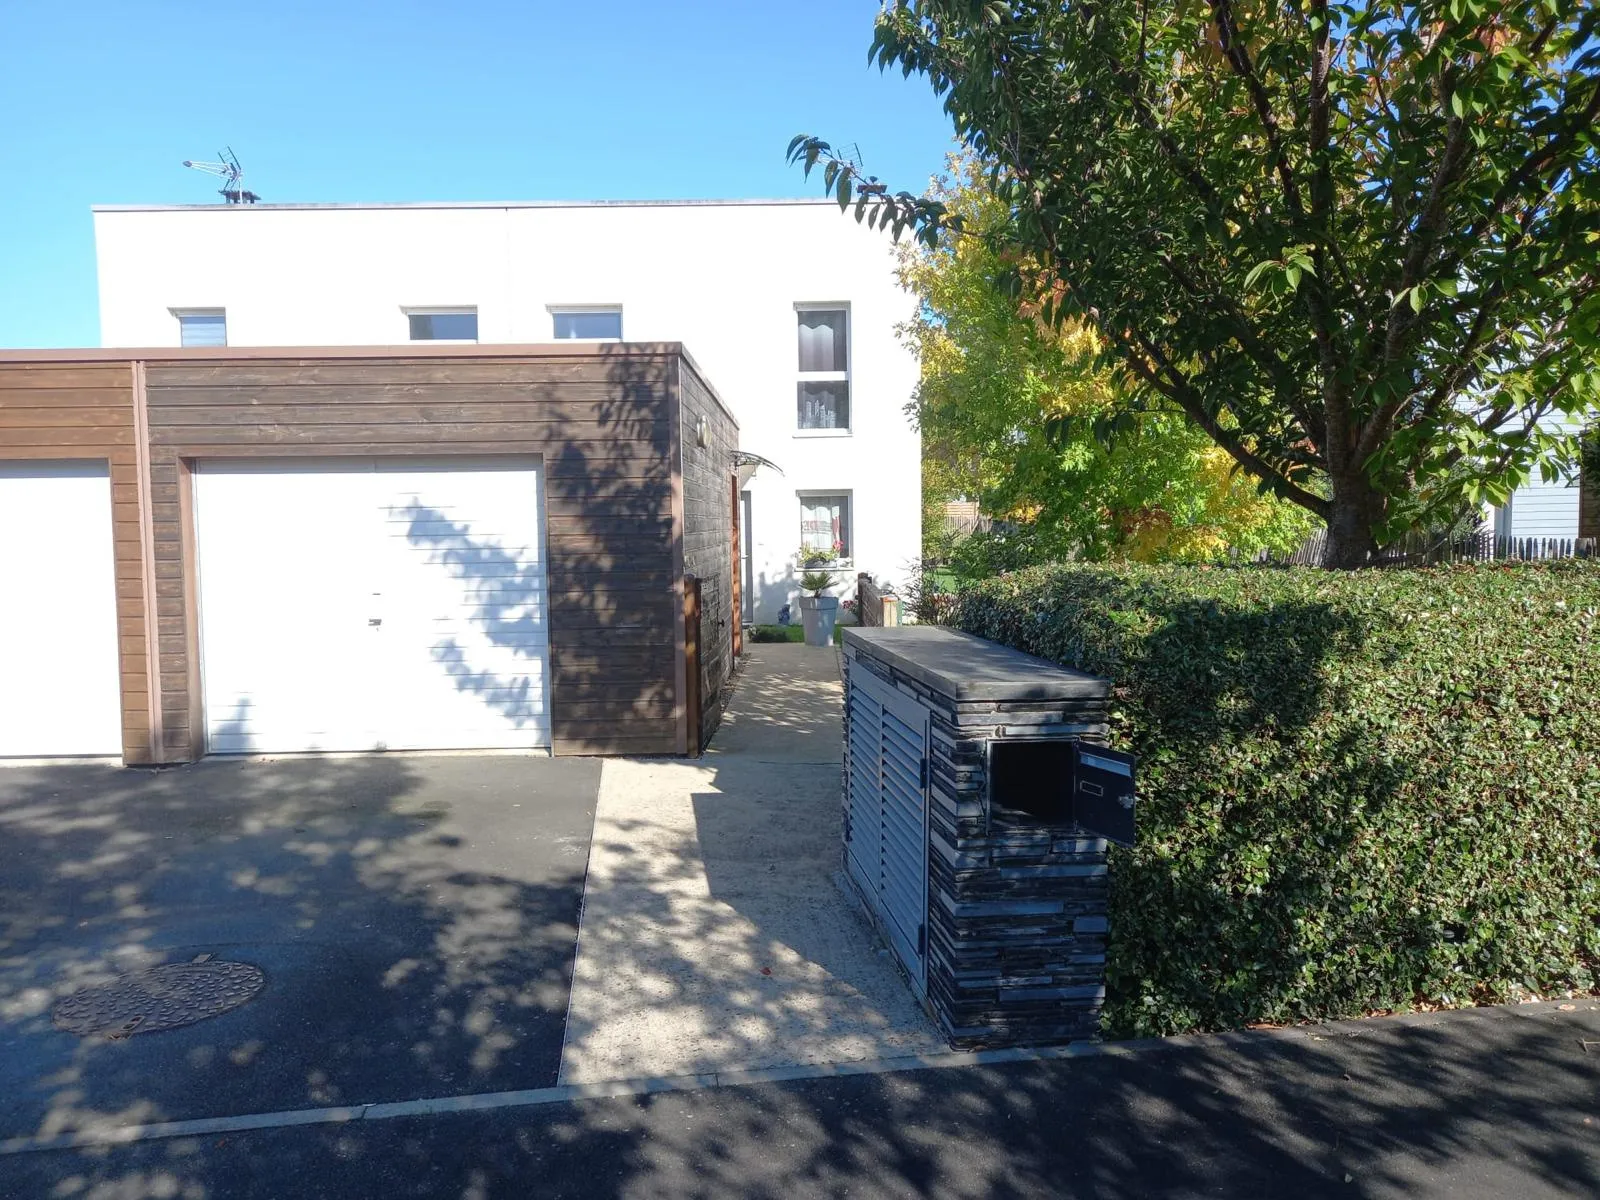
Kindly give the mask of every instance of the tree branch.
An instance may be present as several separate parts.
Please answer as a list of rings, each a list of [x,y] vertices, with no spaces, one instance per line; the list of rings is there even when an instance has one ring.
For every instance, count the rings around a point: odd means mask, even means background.
[[[1264,131],[1285,199],[1296,217],[1304,218],[1305,210],[1298,183],[1288,159],[1281,132],[1264,85],[1256,73],[1248,52],[1239,40],[1230,0],[1208,0],[1218,32],[1220,45],[1225,57],[1245,86]]]
[[[1247,447],[1233,432],[1223,427],[1205,407],[1181,373],[1176,370],[1160,349],[1134,330],[1132,336],[1139,350],[1136,354],[1123,334],[1112,334],[1112,340],[1122,349],[1125,360],[1139,377],[1173,401],[1248,473],[1267,484],[1277,494],[1326,520],[1331,510],[1330,502],[1292,483],[1269,463]]]

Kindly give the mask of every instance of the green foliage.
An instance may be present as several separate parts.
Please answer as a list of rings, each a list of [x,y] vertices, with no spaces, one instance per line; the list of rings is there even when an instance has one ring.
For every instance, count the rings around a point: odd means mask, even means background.
[[[1097,436],[1122,398],[1112,372],[1097,363],[1098,338],[1080,325],[1059,329],[1046,324],[1014,295],[1017,257],[988,235],[1004,230],[1010,219],[970,158],[956,157],[935,191],[967,235],[936,247],[902,246],[900,278],[920,299],[920,313],[901,330],[920,355],[921,379],[908,413],[921,429],[925,457],[939,466],[924,470],[925,487],[976,497],[985,513],[1004,519],[1009,531],[977,535],[945,547],[932,538],[927,550],[960,560],[963,577],[986,577],[986,561],[1002,569],[1072,557],[1091,559],[1132,557],[1145,561],[1217,557],[1224,548],[1292,550],[1308,537],[1315,523],[1305,510],[1259,493],[1248,478],[1176,409],[1123,414],[1116,437]]]
[[[1114,680],[1111,742],[1139,757],[1138,845],[1114,851],[1107,1027],[1124,1036],[1234,1027],[1249,1022],[1342,1017],[1421,1004],[1461,1005],[1600,985],[1600,563],[1574,562],[1347,573],[1265,568],[1048,567],[987,581],[961,593],[954,618],[963,629]]]
[[[894,0],[879,13],[870,58],[927,76],[1006,209],[1023,289],[1047,321],[1091,323],[1138,392],[1179,410],[1265,487],[1328,521],[1330,566],[1363,565],[1378,542],[1453,520],[1466,504],[1499,503],[1520,482],[1570,465],[1575,440],[1539,418],[1593,412],[1600,393],[1600,162],[1593,133],[1600,108],[1600,7],[1587,0],[1372,0],[1271,5],[1244,0],[1112,0],[1091,4]],[[960,224],[942,198],[890,192],[816,138],[798,137],[789,153],[808,170],[821,164],[829,191],[864,220],[934,246]]]
[[[804,641],[804,633],[803,626],[799,624],[785,625],[757,625],[749,628],[748,637],[752,643],[767,644],[799,643]],[[844,624],[839,622],[835,627],[833,640],[836,645],[841,643]]]
[[[828,571],[812,569],[804,572],[800,580],[801,589],[811,595],[821,597],[833,583],[834,574]]]

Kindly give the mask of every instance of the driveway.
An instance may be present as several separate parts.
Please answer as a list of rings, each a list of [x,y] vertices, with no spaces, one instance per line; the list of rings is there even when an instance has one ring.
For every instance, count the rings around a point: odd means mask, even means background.
[[[384,756],[342,759],[207,762],[158,772],[69,764],[0,770],[0,1137],[130,1122],[290,1110],[311,1106],[536,1087],[556,1082],[600,767],[597,759]],[[129,972],[190,962],[255,995],[230,1011],[155,1034],[160,1014],[78,1012],[98,1033],[84,1038],[57,1028],[51,1012],[58,999]]]
[[[561,1080],[572,1083],[838,1064],[947,1050],[858,908],[840,886],[842,693],[837,652],[793,643],[748,646],[726,717],[701,760],[605,760]]]

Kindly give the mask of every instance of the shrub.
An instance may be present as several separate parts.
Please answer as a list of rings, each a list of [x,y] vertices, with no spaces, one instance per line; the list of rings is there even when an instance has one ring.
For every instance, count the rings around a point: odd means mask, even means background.
[[[1114,851],[1106,1029],[1122,1036],[1354,1015],[1426,1004],[1457,1005],[1597,986],[1600,949],[1600,562],[1333,573],[1313,569],[1051,566],[977,583],[958,598],[954,621],[968,631],[1113,679],[1112,743],[1139,755],[1138,845]]]

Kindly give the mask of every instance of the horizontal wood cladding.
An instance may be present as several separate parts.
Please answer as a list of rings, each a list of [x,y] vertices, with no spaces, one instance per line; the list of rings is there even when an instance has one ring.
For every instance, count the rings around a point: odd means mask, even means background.
[[[701,712],[700,745],[708,743],[719,722],[723,705],[723,688],[733,669],[733,632],[739,615],[734,612],[733,561],[734,553],[733,532],[734,452],[738,446],[738,426],[697,371],[685,363],[681,384],[683,439],[683,558],[685,571],[701,582],[699,653]]]
[[[157,757],[151,725],[153,703],[147,603],[148,580],[143,545],[135,372],[128,360],[91,363],[57,362],[0,362],[0,460],[86,460],[106,462],[110,478],[113,568],[119,652],[122,750],[127,763],[150,763]]]
[[[27,397],[42,390],[57,393],[69,390],[81,395],[68,403],[131,409],[133,404],[131,362],[124,360],[102,363],[0,362],[0,394],[6,394],[6,403],[18,401],[26,405],[37,405],[39,400],[28,401]]]
[[[384,386],[416,388],[533,385],[586,385],[615,394],[626,385],[665,386],[670,376],[672,359],[635,357],[610,360],[579,354],[571,359],[504,359],[484,361],[367,358],[341,361],[297,360],[151,363],[147,369],[150,388],[203,388],[252,389],[279,386],[319,386],[366,389]]]
[[[174,760],[193,753],[203,727],[195,652],[194,549],[188,533],[183,464],[215,458],[539,455],[544,465],[549,604],[552,740],[555,753],[670,753],[675,749],[674,642],[676,615],[672,498],[676,347],[651,352],[419,357],[415,356],[153,361],[146,366],[156,607],[166,750]]]

